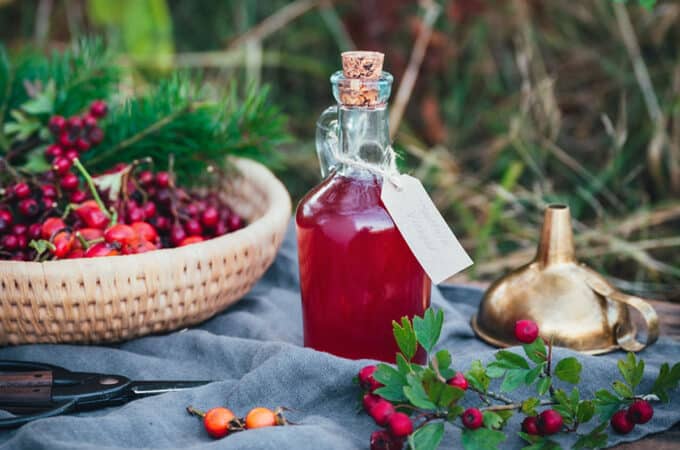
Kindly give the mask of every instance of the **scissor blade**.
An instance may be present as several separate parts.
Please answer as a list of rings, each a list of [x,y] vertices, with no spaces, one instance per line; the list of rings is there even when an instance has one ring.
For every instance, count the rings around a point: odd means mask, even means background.
[[[130,390],[134,395],[136,397],[142,397],[160,394],[169,392],[180,391],[205,385],[214,381],[137,381],[131,383]]]

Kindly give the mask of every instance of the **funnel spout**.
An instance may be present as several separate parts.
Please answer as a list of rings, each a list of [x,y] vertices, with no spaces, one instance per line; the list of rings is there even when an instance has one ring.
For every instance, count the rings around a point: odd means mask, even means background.
[[[575,262],[573,239],[570,214],[568,206],[560,204],[552,204],[546,208],[544,216],[544,221],[536,257],[536,261],[544,268],[552,264],[557,264]]]

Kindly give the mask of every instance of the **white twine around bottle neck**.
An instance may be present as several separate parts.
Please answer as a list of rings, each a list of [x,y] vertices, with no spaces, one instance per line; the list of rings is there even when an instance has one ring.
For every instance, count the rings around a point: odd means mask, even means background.
[[[347,156],[343,153],[336,150],[333,152],[336,161],[347,166],[366,170],[387,180],[394,185],[397,189],[401,190],[402,185],[399,179],[400,173],[396,165],[396,160],[397,156],[392,146],[388,145],[385,150],[389,163],[386,169],[377,166],[376,164],[353,158]]]

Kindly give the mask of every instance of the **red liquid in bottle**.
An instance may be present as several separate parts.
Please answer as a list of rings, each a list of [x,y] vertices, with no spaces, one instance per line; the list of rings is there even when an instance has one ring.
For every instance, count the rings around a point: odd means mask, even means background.
[[[398,347],[392,334],[392,321],[405,316],[423,315],[430,302],[430,281],[402,237],[380,200],[382,180],[370,174],[352,177],[335,173],[314,189],[300,202],[296,214],[299,254],[305,346],[352,359],[368,358],[394,362]],[[423,364],[426,358],[425,352],[419,348],[414,361]]]

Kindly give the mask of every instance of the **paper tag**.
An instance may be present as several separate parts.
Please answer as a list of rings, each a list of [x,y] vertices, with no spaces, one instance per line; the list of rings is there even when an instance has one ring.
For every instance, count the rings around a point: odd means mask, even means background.
[[[408,175],[402,174],[384,180],[381,196],[383,203],[412,252],[432,281],[436,285],[473,264],[473,262],[439,212],[419,180]]]

